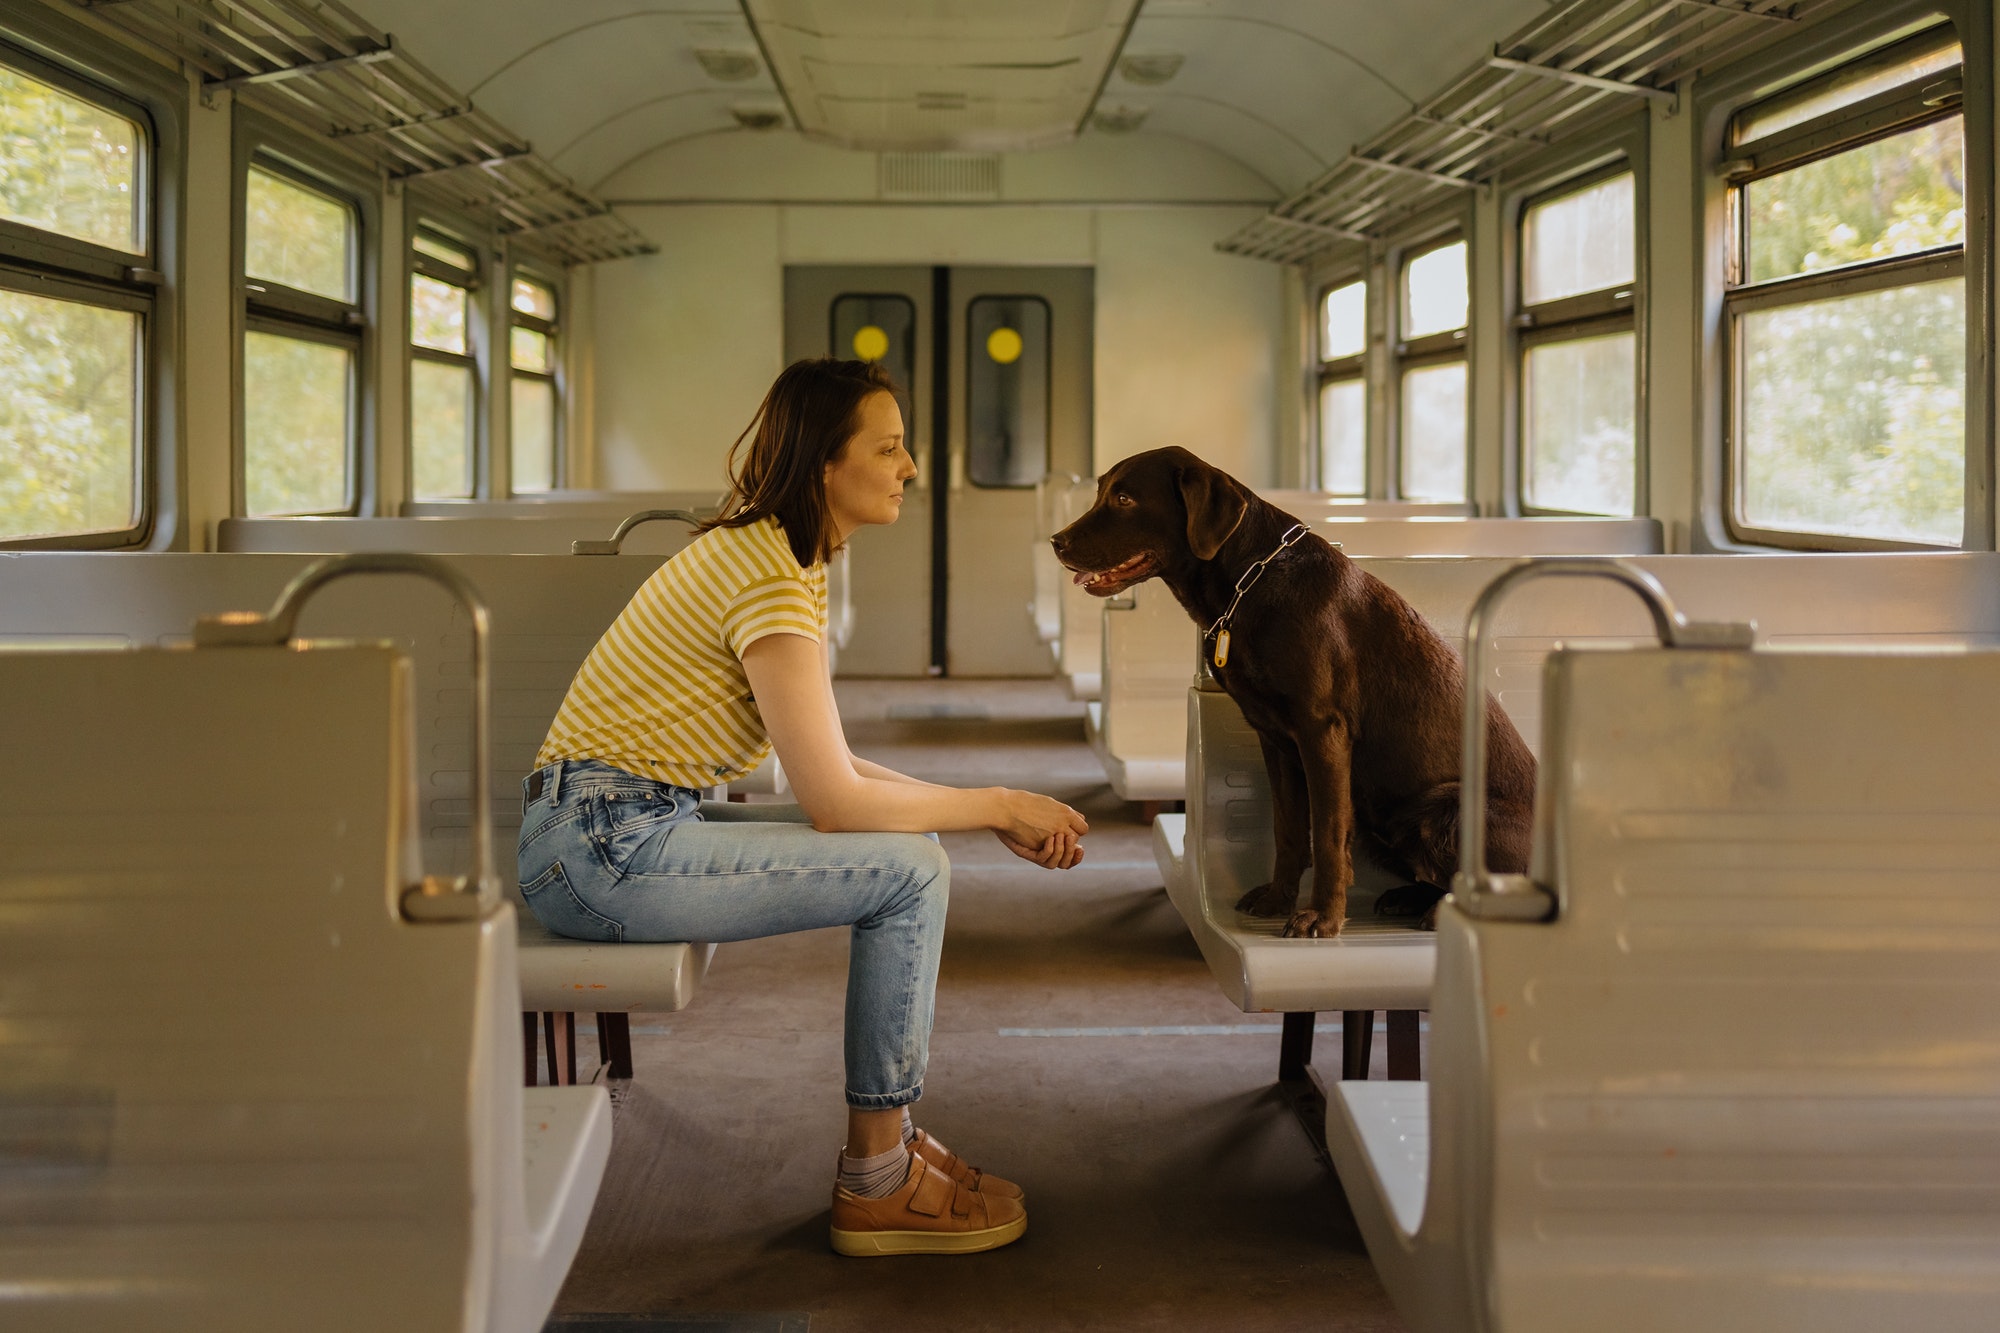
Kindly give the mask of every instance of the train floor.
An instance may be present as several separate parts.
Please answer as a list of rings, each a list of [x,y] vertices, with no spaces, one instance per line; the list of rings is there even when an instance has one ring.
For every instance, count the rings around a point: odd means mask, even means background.
[[[1338,1186],[1276,1090],[1277,1016],[1243,1014],[1222,997],[1163,889],[1138,808],[1116,800],[1083,738],[1082,712],[1053,681],[840,681],[836,690],[855,752],[922,778],[962,785],[1002,784],[1042,790],[1075,804],[1092,821],[1082,868],[1049,873],[1013,857],[989,834],[946,834],[954,874],[929,1071],[916,1122],[973,1162],[1021,1184],[1028,1196],[1030,1229],[1018,1244],[979,1256],[852,1259],[833,1254],[826,1235],[834,1158],[842,1140],[841,1036],[847,933],[829,930],[722,946],[696,1002],[682,1013],[634,1019],[634,1079],[614,1085],[615,1144],[592,1219],[550,1328],[669,1329],[740,1333],[912,1329],[1400,1330]],[[1339,1034],[1321,1031],[1320,1062],[1338,1070]]]

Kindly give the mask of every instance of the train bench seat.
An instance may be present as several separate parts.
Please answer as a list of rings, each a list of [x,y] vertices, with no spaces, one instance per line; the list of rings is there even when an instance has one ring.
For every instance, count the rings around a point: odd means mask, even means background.
[[[1187,815],[1161,814],[1154,824],[1154,850],[1170,898],[1187,923],[1221,992],[1245,1011],[1284,1014],[1278,1079],[1317,1136],[1323,1089],[1311,1064],[1314,1014],[1343,1012],[1343,1078],[1366,1078],[1375,1011],[1387,1010],[1390,1077],[1418,1076],[1419,1011],[1429,1009],[1436,960],[1434,935],[1376,922],[1369,915],[1374,897],[1397,877],[1359,857],[1347,931],[1334,941],[1284,940],[1278,923],[1235,912],[1236,899],[1268,876],[1272,857],[1270,796],[1260,750],[1239,708],[1210,683],[1184,691],[1191,793]],[[1894,554],[1826,556],[1649,556],[1625,561],[1659,579],[1689,616],[1706,621],[1756,622],[1760,641],[1779,648],[1949,652],[2000,646],[2000,554]],[[1562,580],[1530,584],[1497,612],[1486,680],[1532,749],[1542,748],[1544,662],[1559,645],[1633,646],[1652,642],[1645,613],[1616,588],[1593,581]],[[1462,653],[1467,615],[1483,588],[1518,562],[1498,559],[1364,561],[1368,569],[1403,594]]]
[[[2000,1101],[2000,782],[1989,741],[2000,725],[2000,652],[1695,651],[1648,648],[1558,651],[1549,661],[1534,871],[1528,883],[1500,884],[1468,867],[1440,922],[1430,1083],[1340,1083],[1326,1111],[1325,1139],[1372,1258],[1402,1317],[1419,1333],[1470,1328],[1550,1331],[1648,1327],[1968,1330],[1989,1327],[2000,1292],[2000,1177],[1988,1168],[2000,1143],[1992,1111]]]
[[[1164,585],[1154,580],[1103,602],[1101,696],[1087,716],[1087,732],[1114,792],[1124,800],[1158,802],[1187,798],[1185,692],[1200,645],[1200,633]],[[1294,504],[1287,508],[1353,557],[1504,557],[1554,555],[1637,555],[1662,551],[1662,530],[1657,520],[1564,518],[1484,519],[1434,515],[1334,516],[1332,504],[1313,509]]]
[[[416,714],[410,658],[386,643],[290,645],[0,650],[0,721],[16,760],[0,771],[0,909],[7,914],[6,987],[0,991],[0,1120],[9,1182],[0,1220],[0,1275],[12,1324],[89,1332],[140,1327],[341,1330],[374,1327],[393,1309],[398,1329],[529,1333],[542,1327],[581,1239],[609,1153],[612,1112],[602,1087],[519,1087],[515,911],[494,891],[424,883],[417,835]]]
[[[692,1001],[712,957],[713,945],[698,943],[600,945],[553,936],[525,908],[510,868],[521,815],[520,784],[572,677],[596,639],[658,563],[657,556],[453,555],[434,558],[467,577],[485,598],[493,624],[494,739],[491,769],[491,815],[507,872],[502,876],[517,912],[524,1061],[531,1083],[543,1061],[551,1082],[575,1082],[574,1013],[599,1014],[599,1051],[613,1077],[630,1076],[629,1014],[678,1011]],[[298,555],[29,552],[0,559],[0,643],[151,646],[182,641],[195,617],[226,608],[263,608],[312,560]],[[307,607],[302,624],[311,636],[387,639],[400,645],[415,663],[418,814],[427,863],[461,874],[470,864],[471,766],[469,624],[464,613],[436,589],[417,579],[387,578],[336,584]]]

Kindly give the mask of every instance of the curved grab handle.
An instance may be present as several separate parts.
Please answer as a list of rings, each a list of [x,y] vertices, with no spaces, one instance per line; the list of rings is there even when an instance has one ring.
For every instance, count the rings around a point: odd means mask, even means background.
[[[400,906],[405,917],[412,920],[463,920],[485,915],[497,905],[500,891],[492,869],[492,814],[490,800],[490,615],[474,584],[456,569],[432,557],[407,553],[357,553],[326,557],[305,568],[287,584],[268,613],[232,612],[199,618],[193,631],[196,647],[283,646],[291,641],[303,604],[329,582],[354,574],[392,573],[416,575],[442,585],[468,610],[472,621],[472,778],[473,836],[471,876],[447,881],[426,874],[420,884],[404,891]]]
[[[696,525],[703,521],[701,517],[691,511],[678,509],[650,509],[631,514],[618,525],[610,540],[581,539],[571,543],[571,555],[620,555],[623,542],[630,532],[643,523],[659,520],[676,520]]]
[[[1492,875],[1486,868],[1487,744],[1486,716],[1488,635],[1498,603],[1522,584],[1544,577],[1588,577],[1609,579],[1629,589],[1644,603],[1664,647],[1750,649],[1755,641],[1755,624],[1690,622],[1678,611],[1666,590],[1652,574],[1620,559],[1600,557],[1557,557],[1522,561],[1498,576],[1477,598],[1467,619],[1459,836],[1461,861],[1452,886],[1454,901],[1470,915],[1481,918],[1537,921],[1549,918],[1557,906],[1554,893],[1525,874]]]

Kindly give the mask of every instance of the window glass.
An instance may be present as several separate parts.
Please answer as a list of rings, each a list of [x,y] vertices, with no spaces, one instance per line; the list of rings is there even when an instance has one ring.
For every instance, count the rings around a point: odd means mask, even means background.
[[[1767,528],[1956,545],[1962,540],[1965,460],[1964,281],[1953,279],[1744,313],[1739,320],[1742,366],[1739,512],[1746,522]]]
[[[1330,361],[1358,355],[1366,349],[1366,282],[1353,282],[1329,291],[1324,298],[1323,308],[1321,358]]]
[[[1035,297],[979,297],[970,302],[967,313],[970,357],[967,393],[967,477],[977,486],[1033,486],[1047,473],[1049,450],[1049,309],[1045,302]]]
[[[518,376],[512,380],[512,489],[516,492],[546,491],[554,485],[553,466],[555,447],[555,387],[550,381]]]
[[[412,278],[412,340],[416,345],[463,355],[468,350],[466,341],[468,294],[464,289],[416,273]]]
[[[907,446],[916,453],[919,431],[914,398],[916,317],[914,304],[906,297],[890,294],[846,294],[836,297],[829,310],[829,355],[843,359],[851,358],[880,363],[890,374],[904,422]]]
[[[411,362],[411,426],[413,494],[419,499],[459,498],[472,494],[472,460],[474,371],[467,365],[418,358]]]
[[[420,231],[413,237],[413,247],[416,252],[470,273],[476,271],[476,260],[472,252],[428,233]]]
[[[1628,172],[1528,208],[1524,217],[1523,300],[1530,305],[1633,283],[1635,274],[1635,177]]]
[[[1461,360],[1408,370],[1402,377],[1401,490],[1405,499],[1464,501],[1466,493],[1466,364]]]
[[[1753,181],[1743,188],[1748,281],[1758,282],[1965,242],[1963,121],[1952,117]]]
[[[348,204],[253,166],[248,174],[245,268],[247,278],[272,281],[299,290],[345,302],[353,299],[352,262],[354,215]]]
[[[1403,339],[1409,340],[1466,327],[1469,304],[1466,243],[1459,241],[1413,258],[1405,267]]]
[[[1367,385],[1363,379],[1349,379],[1322,384],[1320,395],[1321,488],[1337,495],[1363,495],[1366,491],[1366,413]]]
[[[1529,505],[1540,508],[1599,514],[1629,515],[1634,512],[1636,479],[1635,428],[1636,340],[1633,332],[1622,332],[1531,346],[1525,356],[1526,463],[1523,493]]]
[[[1796,91],[1780,95],[1745,111],[1738,119],[1733,142],[1739,144],[1774,135],[1904,85],[1939,76],[1962,65],[1963,55],[1960,45],[1941,32],[1928,40],[1915,38],[1915,48],[1893,59],[1860,62],[1829,79],[1817,80]]]
[[[552,372],[550,338],[538,331],[521,327],[511,329],[511,362],[514,369],[545,373]]]
[[[251,515],[335,512],[349,503],[349,444],[354,352],[345,346],[251,330],[245,334],[244,357],[245,466],[246,510]]]
[[[545,285],[517,275],[512,282],[511,306],[514,311],[552,321],[557,317],[554,291]]]
[[[139,190],[140,129],[133,121],[6,67],[0,67],[0,218],[129,253],[141,253]]]
[[[0,443],[0,539],[118,530],[132,525],[138,516],[134,485],[138,447],[139,315],[0,289]]]

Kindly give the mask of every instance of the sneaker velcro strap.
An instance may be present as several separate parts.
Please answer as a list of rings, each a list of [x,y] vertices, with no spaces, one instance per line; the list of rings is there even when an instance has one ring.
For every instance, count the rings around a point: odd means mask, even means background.
[[[948,1205],[955,1205],[954,1194],[958,1188],[950,1179],[934,1169],[920,1163],[921,1179],[909,1205],[911,1211],[929,1217],[941,1216]],[[954,1214],[964,1216],[954,1206]]]
[[[955,1186],[952,1204],[952,1211],[955,1218],[963,1219],[969,1216],[975,1196],[971,1190],[961,1184]]]

